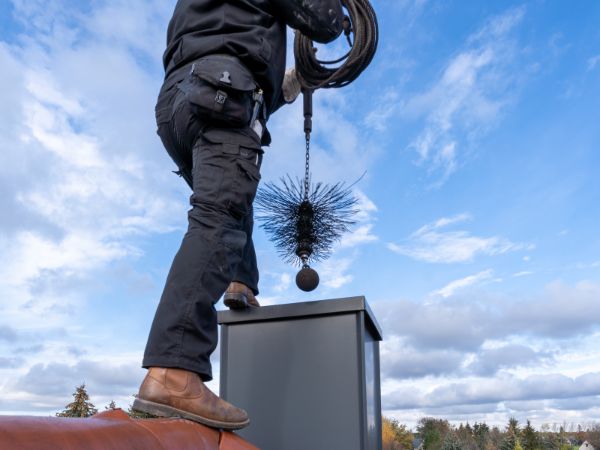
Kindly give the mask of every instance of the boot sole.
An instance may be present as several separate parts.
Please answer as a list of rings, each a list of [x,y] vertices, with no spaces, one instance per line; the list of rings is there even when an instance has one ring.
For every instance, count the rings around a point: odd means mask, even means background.
[[[249,308],[254,308],[259,306],[254,305],[248,302],[248,298],[245,294],[233,293],[225,293],[224,296],[224,305],[233,310],[239,310]]]
[[[194,414],[166,405],[136,398],[132,406],[133,410],[160,417],[171,418],[181,418],[189,420],[214,428],[226,430],[236,430],[241,429],[249,425],[249,419],[243,422],[224,422],[206,418],[205,417]]]

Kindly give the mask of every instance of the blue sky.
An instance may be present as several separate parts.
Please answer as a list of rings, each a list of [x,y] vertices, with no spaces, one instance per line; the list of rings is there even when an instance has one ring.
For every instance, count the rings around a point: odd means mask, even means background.
[[[423,415],[504,424],[510,415],[534,423],[587,423],[600,420],[600,213],[598,98],[600,94],[600,3],[593,1],[468,2],[424,0],[374,0],[381,27],[380,49],[368,72],[346,89],[317,92],[312,170],[314,180],[352,182],[367,171],[355,188],[362,209],[355,229],[339,243],[331,259],[317,266],[323,283],[314,294],[300,293],[293,284],[295,269],[282,263],[261,229],[255,232],[261,275],[261,300],[265,304],[365,295],[383,327],[382,380],[384,413],[412,426]],[[144,373],[139,367],[147,334],[170,263],[185,230],[188,192],[154,133],[153,107],[162,77],[161,59],[167,23],[175,2],[131,0],[66,1],[0,0],[0,385],[0,413],[48,414],[63,408],[76,384],[87,382],[92,399],[101,408],[113,399],[126,408]],[[273,181],[285,173],[301,176],[303,165],[301,105],[296,103],[275,114],[270,124],[274,142],[265,155],[262,181]],[[342,50],[341,43],[322,51]],[[213,360],[218,375],[218,352]]]

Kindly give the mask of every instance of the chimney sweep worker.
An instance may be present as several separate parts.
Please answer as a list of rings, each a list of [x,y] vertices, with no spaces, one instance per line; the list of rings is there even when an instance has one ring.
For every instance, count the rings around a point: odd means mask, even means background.
[[[156,107],[158,133],[167,151],[179,169],[177,173],[187,182],[192,190],[187,232],[171,266],[149,335],[143,362],[148,371],[133,405],[135,410],[163,417],[183,417],[212,427],[231,430],[243,428],[250,423],[247,413],[216,396],[203,384],[212,379],[210,356],[217,346],[218,337],[215,304],[222,295],[226,306],[235,309],[260,306],[257,300],[259,275],[252,238],[253,220],[253,202],[259,181],[263,150],[272,141],[266,126],[269,116],[285,103],[292,103],[301,91],[294,69],[286,71],[286,24],[315,41],[326,43],[338,37],[342,30],[343,12],[340,0],[178,0],[168,28],[167,45],[163,61],[166,74]]]

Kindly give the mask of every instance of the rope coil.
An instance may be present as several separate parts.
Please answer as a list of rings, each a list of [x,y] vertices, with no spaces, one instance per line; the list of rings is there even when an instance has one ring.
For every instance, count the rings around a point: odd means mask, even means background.
[[[344,30],[351,49],[348,53],[339,59],[332,61],[320,61],[316,56],[317,51],[312,40],[298,32],[295,33],[294,52],[296,63],[296,70],[301,84],[304,89],[313,91],[320,88],[337,88],[346,86],[355,80],[367,67],[371,62],[377,50],[379,35],[377,18],[373,8],[368,0],[340,0],[350,16],[343,20]],[[338,67],[326,67],[342,62],[344,63]],[[355,39],[350,39],[351,33]]]

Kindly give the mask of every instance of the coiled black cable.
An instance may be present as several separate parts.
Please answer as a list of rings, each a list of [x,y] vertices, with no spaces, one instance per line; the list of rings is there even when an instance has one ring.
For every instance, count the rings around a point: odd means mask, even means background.
[[[376,53],[379,36],[377,19],[373,8],[368,0],[341,0],[342,5],[348,10],[349,17],[344,19],[344,32],[351,47],[350,51],[339,59],[332,61],[324,61],[317,59],[313,41],[300,33],[296,32],[294,44],[294,51],[296,63],[296,72],[304,90],[314,91],[319,88],[337,88],[345,86],[354,81],[368,66]],[[328,67],[342,62],[341,66],[333,67]],[[353,34],[353,40],[349,37]]]

